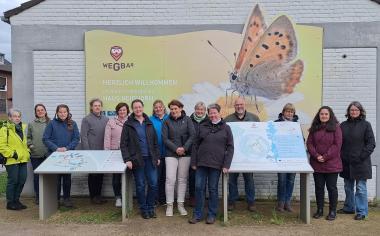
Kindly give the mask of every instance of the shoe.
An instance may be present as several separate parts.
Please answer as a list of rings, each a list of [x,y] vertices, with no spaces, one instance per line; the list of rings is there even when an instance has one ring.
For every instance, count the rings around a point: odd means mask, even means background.
[[[149,213],[145,212],[141,212],[141,215],[143,219],[150,219],[150,217]]]
[[[120,197],[117,197],[115,203],[115,207],[120,208],[122,207],[122,201]]]
[[[154,210],[150,212],[149,213],[149,217],[152,218],[157,218],[157,216],[155,210]]]
[[[290,202],[287,202],[286,204],[285,202],[284,209],[285,210],[289,212],[294,212],[293,208],[291,207]]]
[[[191,224],[195,224],[201,221],[202,220],[194,217],[193,218],[188,220],[189,223]]]
[[[336,211],[334,210],[335,211],[330,211],[328,215],[326,216],[326,220],[332,221],[336,219]]]
[[[189,200],[189,206],[191,207],[195,207],[195,197],[190,197]]]
[[[107,202],[108,201],[104,199],[100,196],[95,196],[95,197],[91,199],[91,201],[93,204],[97,204],[98,205],[103,204]]]
[[[257,212],[257,209],[254,203],[250,204],[249,204],[247,208],[249,210],[247,211],[253,212]]]
[[[228,205],[228,209],[227,207],[228,211],[233,211],[235,208],[235,204],[233,203],[229,203]]]
[[[101,196],[99,196],[100,202],[102,204],[108,203],[106,202],[108,201]]]
[[[20,210],[22,209],[18,207],[18,205],[13,202],[8,202],[6,208],[6,209],[11,210]]]
[[[215,222],[215,218],[213,217],[208,217],[206,220],[206,224],[214,224]]]
[[[178,202],[177,204],[178,210],[181,216],[186,216],[188,214],[184,206],[184,203],[182,202]]]
[[[365,219],[365,215],[358,214],[356,215],[355,215],[354,219],[357,220],[364,220]]]
[[[173,203],[167,203],[166,214],[166,216],[173,216]]]
[[[339,214],[355,214],[355,211],[347,211],[342,208],[343,209],[340,209],[336,212]]]
[[[71,199],[67,198],[69,199],[64,199],[63,202],[63,206],[67,208],[72,208],[73,207],[73,203],[72,203]]]
[[[39,205],[39,198],[36,198],[35,200],[35,204],[38,205]]]
[[[16,200],[15,203],[18,208],[22,210],[23,209],[27,209],[27,206],[23,204],[18,200]]]
[[[322,217],[323,215],[323,209],[317,209],[317,212],[313,214],[313,218],[318,219]]]
[[[280,212],[284,212],[285,211],[284,206],[284,202],[278,202],[276,207],[276,211]]]

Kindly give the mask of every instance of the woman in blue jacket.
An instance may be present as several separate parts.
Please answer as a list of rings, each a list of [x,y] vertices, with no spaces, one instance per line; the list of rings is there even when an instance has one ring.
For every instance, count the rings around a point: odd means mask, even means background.
[[[74,150],[79,142],[79,131],[76,122],[72,120],[72,116],[67,105],[62,104],[57,106],[56,111],[55,117],[47,126],[44,132],[43,139],[44,144],[46,145],[50,153],[55,152],[64,152],[70,150]],[[60,200],[61,186],[61,181],[63,186],[63,206],[68,207],[74,207],[70,199],[71,181],[71,174],[59,174],[57,182],[57,195],[58,201]]]

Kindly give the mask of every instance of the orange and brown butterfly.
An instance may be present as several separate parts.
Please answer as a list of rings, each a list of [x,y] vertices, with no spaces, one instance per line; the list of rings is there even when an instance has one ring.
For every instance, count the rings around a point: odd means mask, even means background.
[[[288,17],[284,16],[279,17],[267,28],[261,11],[258,5],[256,5],[245,28],[245,36],[235,66],[234,70],[230,75],[231,90],[238,92],[240,96],[255,96],[259,96],[274,100],[293,92],[295,87],[300,81],[304,68],[303,60],[297,60],[293,62],[297,55],[297,41],[294,29],[292,24]]]

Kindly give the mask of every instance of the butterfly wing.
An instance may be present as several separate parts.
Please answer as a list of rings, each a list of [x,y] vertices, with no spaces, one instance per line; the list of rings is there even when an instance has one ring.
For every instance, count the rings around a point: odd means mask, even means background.
[[[245,60],[241,68],[240,76],[245,77],[249,70],[263,63],[270,62],[281,64],[285,64],[295,59],[297,52],[297,42],[295,32],[292,24],[288,17],[284,16],[280,16],[275,20],[265,32],[256,46],[251,52],[248,56],[247,60]]]
[[[292,93],[294,91],[294,87],[300,82],[303,70],[304,70],[304,63],[300,60],[298,60],[293,63],[283,64],[273,61],[262,63],[249,71],[246,78],[246,95],[255,95],[264,97],[272,100],[279,99],[283,95]]]
[[[252,12],[247,25],[245,27],[245,34],[243,42],[235,65],[235,71],[239,71],[246,58],[247,54],[248,56],[256,46],[260,39],[264,33],[267,27],[265,23],[264,18],[258,5],[257,3],[255,7]]]

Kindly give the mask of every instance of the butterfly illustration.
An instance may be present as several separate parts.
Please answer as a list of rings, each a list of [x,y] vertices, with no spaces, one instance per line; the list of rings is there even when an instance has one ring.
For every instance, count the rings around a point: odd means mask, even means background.
[[[268,99],[275,100],[285,95],[291,94],[294,90],[295,86],[299,83],[304,69],[304,65],[302,60],[292,61],[296,58],[297,52],[297,40],[293,26],[289,18],[283,15],[279,17],[267,28],[261,11],[258,5],[256,5],[245,28],[245,35],[233,72],[230,73],[230,79],[231,87],[229,90],[237,91],[240,96],[254,96],[256,101],[256,96],[260,96]],[[256,102],[256,109],[258,107]]]

